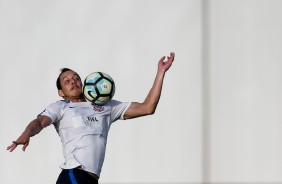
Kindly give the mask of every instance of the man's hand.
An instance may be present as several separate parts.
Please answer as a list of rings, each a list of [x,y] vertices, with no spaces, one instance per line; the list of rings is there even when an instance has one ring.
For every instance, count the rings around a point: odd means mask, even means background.
[[[23,136],[21,136],[15,141],[13,141],[11,145],[7,147],[7,151],[8,149],[11,153],[18,145],[23,145],[22,149],[24,152],[26,148],[29,144],[30,138],[28,137],[29,138],[25,138],[25,136],[21,135]]]
[[[167,56],[167,61],[164,61],[166,57],[164,56],[159,60],[158,67],[159,71],[165,72],[169,69],[171,65],[174,60],[175,54],[176,53],[172,52],[171,51],[170,56]]]

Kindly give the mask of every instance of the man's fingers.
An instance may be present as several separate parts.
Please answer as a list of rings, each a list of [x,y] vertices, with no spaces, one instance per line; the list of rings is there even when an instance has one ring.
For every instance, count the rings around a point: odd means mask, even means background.
[[[10,150],[11,148],[11,146],[9,146],[8,145],[7,150]]]
[[[26,148],[29,144],[27,141],[26,145],[25,143],[22,149],[24,152],[26,149]]]
[[[170,57],[167,57],[173,61],[174,59],[174,52],[171,52],[170,55]]]
[[[165,56],[164,56],[159,60],[162,61],[165,59]]]
[[[17,146],[17,144],[13,142],[13,144],[11,144],[11,145],[7,147],[7,151],[8,149],[11,153]]]
[[[167,61],[173,61],[174,59],[174,52],[171,52],[169,57],[168,55],[167,57]]]
[[[11,152],[17,147],[15,146],[14,146],[10,148],[9,151]]]

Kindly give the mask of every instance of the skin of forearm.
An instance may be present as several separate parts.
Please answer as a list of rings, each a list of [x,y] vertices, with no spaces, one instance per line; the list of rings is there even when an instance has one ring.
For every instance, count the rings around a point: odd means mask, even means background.
[[[162,87],[163,85],[163,81],[165,73],[166,72],[160,71],[158,71],[154,81],[153,87],[151,89],[148,95],[143,103],[146,104],[148,110],[150,114],[153,114],[155,111],[159,101],[161,94]]]
[[[35,119],[28,124],[30,125],[28,125],[23,133],[23,134],[28,136],[31,137],[39,133],[44,127],[43,127],[38,119]]]

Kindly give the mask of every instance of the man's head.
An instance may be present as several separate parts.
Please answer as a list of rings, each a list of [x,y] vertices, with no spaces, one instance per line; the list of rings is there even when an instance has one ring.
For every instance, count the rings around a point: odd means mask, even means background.
[[[69,100],[81,98],[82,94],[82,82],[80,76],[74,71],[68,68],[63,68],[57,79],[56,84],[58,91],[59,96],[67,100]]]

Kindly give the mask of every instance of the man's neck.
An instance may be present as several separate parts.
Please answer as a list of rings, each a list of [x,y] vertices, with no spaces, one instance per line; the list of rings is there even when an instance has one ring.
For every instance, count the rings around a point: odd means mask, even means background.
[[[72,102],[86,102],[85,98],[82,96],[78,97],[73,97],[65,98],[65,100],[68,100]]]

